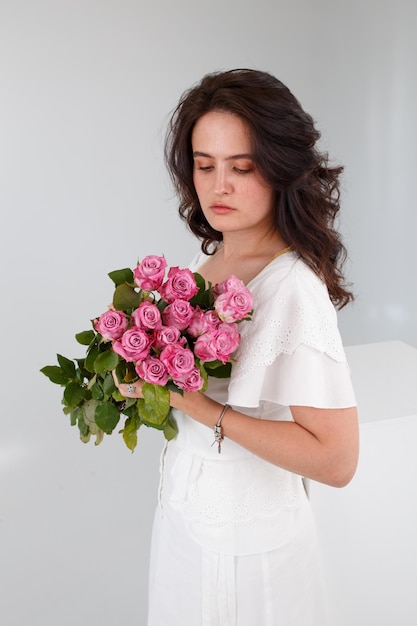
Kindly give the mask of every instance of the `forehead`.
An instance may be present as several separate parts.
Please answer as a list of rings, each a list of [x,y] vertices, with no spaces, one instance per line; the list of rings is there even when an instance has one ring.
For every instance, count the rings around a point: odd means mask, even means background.
[[[251,138],[249,128],[246,122],[238,116],[232,113],[224,111],[211,111],[202,116],[195,124],[192,134],[192,145],[194,150],[202,150],[210,152],[215,150],[226,151],[232,153],[251,152]]]

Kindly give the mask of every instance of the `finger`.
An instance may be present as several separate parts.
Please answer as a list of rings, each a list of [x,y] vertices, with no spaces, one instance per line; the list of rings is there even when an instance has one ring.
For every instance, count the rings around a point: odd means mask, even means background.
[[[112,374],[114,381],[115,385],[121,394],[125,397],[135,397],[139,398],[142,397],[141,390],[141,385],[140,381],[136,381],[136,383],[123,384],[119,382],[116,374],[115,370],[112,370]]]
[[[134,397],[137,395],[136,392],[135,385],[130,383],[124,386],[126,394],[122,390],[123,395],[125,395],[129,397]]]

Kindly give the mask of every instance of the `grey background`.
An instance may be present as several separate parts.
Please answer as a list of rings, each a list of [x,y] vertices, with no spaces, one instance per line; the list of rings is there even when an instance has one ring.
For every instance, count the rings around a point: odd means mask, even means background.
[[[106,272],[133,264],[147,254],[164,254],[171,265],[186,265],[199,246],[176,216],[176,203],[163,165],[162,148],[166,122],[181,93],[208,71],[247,66],[270,71],[286,83],[316,120],[322,132],[322,144],[336,162],[345,165],[341,227],[350,256],[346,270],[358,299],[339,315],[345,345],[398,339],[417,347],[415,269],[415,162],[417,93],[416,86],[415,1],[261,0],[255,3],[215,0],[209,3],[157,0],[151,4],[132,0],[0,0],[0,86],[1,328],[0,511],[0,612],[4,626],[66,626],[72,624],[144,624],[150,528],[156,496],[159,451],[163,443],[161,434],[144,428],[133,456],[116,435],[97,447],[81,444],[60,408],[61,391],[39,373],[41,366],[54,363],[56,351],[70,357],[82,356],[73,334],[89,327],[89,320],[106,309],[113,289]]]

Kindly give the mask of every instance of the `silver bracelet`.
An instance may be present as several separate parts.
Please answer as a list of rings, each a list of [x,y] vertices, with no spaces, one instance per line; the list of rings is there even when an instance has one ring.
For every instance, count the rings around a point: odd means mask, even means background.
[[[224,438],[222,432],[221,422],[226,412],[229,408],[231,408],[228,404],[224,404],[223,408],[216,424],[214,427],[214,433],[215,439],[212,445],[216,443],[218,444],[218,452],[220,455],[221,451],[221,443]]]

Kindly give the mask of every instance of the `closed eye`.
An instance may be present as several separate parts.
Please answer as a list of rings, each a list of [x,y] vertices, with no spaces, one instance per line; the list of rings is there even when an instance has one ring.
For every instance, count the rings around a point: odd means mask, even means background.
[[[245,168],[239,168],[235,167],[234,169],[236,173],[241,174],[247,174],[253,171],[253,168],[249,168],[243,169]]]

